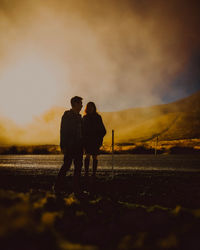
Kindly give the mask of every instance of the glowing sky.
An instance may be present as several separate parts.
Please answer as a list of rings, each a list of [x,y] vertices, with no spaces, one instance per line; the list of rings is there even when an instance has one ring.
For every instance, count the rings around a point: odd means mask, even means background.
[[[51,0],[47,1],[33,0],[0,0],[0,114],[9,118],[20,124],[30,122],[32,118],[55,106],[68,106],[70,97],[77,94],[84,98],[84,104],[90,100],[95,101],[101,111],[110,111],[162,103],[180,98],[200,89],[199,78],[199,60],[194,59],[199,52],[200,37],[199,32],[200,28],[199,5],[197,1],[153,1],[121,0],[111,1],[79,0],[75,1],[69,0]]]

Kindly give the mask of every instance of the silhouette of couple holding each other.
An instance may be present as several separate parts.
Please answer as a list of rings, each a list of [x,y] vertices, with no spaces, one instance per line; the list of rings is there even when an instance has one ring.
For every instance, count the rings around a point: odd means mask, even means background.
[[[93,160],[92,164],[93,166],[93,172],[92,177],[95,178],[97,169],[99,149],[103,142],[103,138],[106,134],[106,130],[102,120],[101,116],[97,113],[95,104],[92,102],[88,102],[85,109],[85,114],[82,119],[80,112],[83,106],[82,103],[82,97],[76,96],[71,99],[71,109],[64,112],[61,120],[60,133],[60,144],[61,150],[64,155],[64,161],[62,165],[58,174],[56,182],[54,188],[56,192],[60,192],[64,186],[64,182],[66,174],[69,170],[72,164],[72,160],[74,163],[74,170],[73,183],[74,193],[81,193],[80,182],[81,173],[83,162],[83,152],[85,151],[86,156],[84,161],[85,173],[85,177],[88,182],[89,172],[90,157],[92,156]]]

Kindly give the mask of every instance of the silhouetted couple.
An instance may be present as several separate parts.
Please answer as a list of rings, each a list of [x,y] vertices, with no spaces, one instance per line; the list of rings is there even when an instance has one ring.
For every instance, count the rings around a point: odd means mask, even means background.
[[[81,193],[80,181],[81,173],[83,162],[83,152],[85,151],[86,155],[84,163],[86,179],[88,182],[90,157],[92,156],[93,160],[92,164],[93,166],[93,172],[92,177],[95,178],[97,169],[98,161],[97,157],[99,153],[99,150],[103,142],[103,138],[106,134],[106,130],[102,120],[101,116],[97,113],[95,104],[92,102],[90,102],[86,105],[85,114],[82,119],[80,112],[83,106],[82,103],[82,97],[76,96],[71,99],[71,109],[64,112],[61,120],[60,135],[60,144],[61,150],[64,155],[64,162],[59,172],[55,185],[55,191],[60,192],[64,186],[64,182],[67,171],[70,169],[72,162],[74,162],[74,166],[73,187],[75,193]]]

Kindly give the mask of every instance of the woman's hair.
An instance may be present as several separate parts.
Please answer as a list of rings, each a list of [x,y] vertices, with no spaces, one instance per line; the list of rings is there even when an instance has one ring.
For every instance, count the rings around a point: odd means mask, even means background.
[[[90,106],[93,106],[94,109],[94,113],[98,113],[97,112],[96,106],[94,102],[88,102],[87,104],[84,112],[86,113],[84,114],[88,114],[88,110]]]

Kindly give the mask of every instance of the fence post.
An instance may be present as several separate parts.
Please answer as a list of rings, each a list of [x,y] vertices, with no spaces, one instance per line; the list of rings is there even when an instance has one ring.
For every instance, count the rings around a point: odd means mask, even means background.
[[[112,130],[112,178],[114,178],[114,130]]]
[[[157,156],[157,150],[158,140],[158,136],[156,137],[155,150],[155,156]]]

